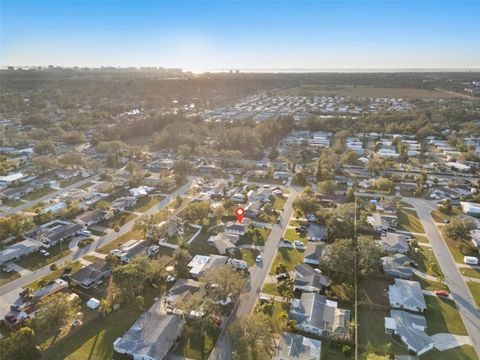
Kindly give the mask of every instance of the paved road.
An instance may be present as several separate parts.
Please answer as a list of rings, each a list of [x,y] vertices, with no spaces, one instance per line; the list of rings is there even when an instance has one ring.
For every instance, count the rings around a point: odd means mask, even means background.
[[[52,264],[49,264],[28,274],[6,284],[0,287],[0,316],[2,319],[5,314],[5,309],[8,313],[9,304],[12,303],[12,299],[15,300],[22,288],[27,285],[47,275],[51,272],[50,268]],[[120,232],[112,232],[100,238],[96,241],[82,248],[79,248],[70,254],[54,262],[59,266],[65,263],[78,260],[84,256],[113,241],[122,235],[132,230],[134,226],[135,219],[121,226]],[[178,189],[149,210],[144,213],[146,215],[152,215],[165,208],[176,196],[185,194],[192,185],[192,178],[187,183]]]
[[[263,284],[275,257],[279,246],[280,240],[287,226],[293,211],[293,202],[299,192],[296,188],[289,187],[290,194],[280,215],[281,225],[277,225],[273,226],[270,235],[265,243],[264,250],[262,254],[263,259],[262,263],[256,266],[250,273],[249,283],[247,283],[246,292],[242,294],[239,305],[229,321],[234,321],[238,318],[250,315],[253,310],[260,292]],[[232,358],[232,350],[228,335],[226,330],[229,326],[226,326],[220,335],[212,352],[209,358],[211,360],[228,360]]]
[[[97,180],[100,175],[96,175],[91,177],[86,178],[68,186],[55,191],[35,200],[27,201],[18,206],[14,208],[7,208],[2,212],[0,213],[0,217],[3,217],[23,211],[36,205],[41,202],[48,201],[61,194],[66,192],[80,187],[91,181]]]
[[[414,198],[406,198],[405,200],[412,204],[415,208],[417,212],[432,246],[433,251],[445,276],[445,282],[449,288],[452,297],[456,303],[473,345],[480,358],[480,311],[476,309],[475,302],[457,267],[455,262],[434,221],[431,215],[431,211],[437,208],[433,202],[426,200]]]

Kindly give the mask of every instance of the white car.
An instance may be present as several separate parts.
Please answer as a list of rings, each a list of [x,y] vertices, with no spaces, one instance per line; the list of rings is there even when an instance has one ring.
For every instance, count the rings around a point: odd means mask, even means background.
[[[174,282],[175,281],[175,277],[171,275],[168,275],[166,279],[166,281],[170,283],[170,282]]]
[[[87,230],[84,230],[80,232],[80,235],[85,236],[90,236],[92,235],[91,231]]]
[[[259,254],[256,258],[256,262],[259,263],[262,261],[262,256],[260,255]]]
[[[294,242],[294,246],[297,248],[303,248],[306,246],[299,240],[295,240]]]
[[[46,252],[48,251],[42,249],[42,250],[39,251],[41,255],[44,255],[42,256],[46,257],[50,256],[49,252]]]

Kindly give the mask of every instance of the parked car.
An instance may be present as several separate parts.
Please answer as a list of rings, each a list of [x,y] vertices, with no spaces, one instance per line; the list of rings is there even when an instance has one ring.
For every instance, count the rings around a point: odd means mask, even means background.
[[[256,262],[259,263],[263,260],[261,255],[258,255],[256,258]]]
[[[174,282],[175,281],[175,277],[171,275],[168,275],[166,279],[166,281],[170,283],[170,282]]]
[[[9,273],[13,271],[14,270],[11,264],[6,264],[2,267],[2,271],[7,272],[5,273]]]
[[[292,242],[288,240],[284,239],[282,239],[281,242],[284,242],[282,243],[292,245]]]
[[[83,236],[87,236],[88,237],[92,235],[91,231],[87,230],[83,230],[79,232],[79,235]]]
[[[445,297],[449,297],[450,296],[449,292],[448,292],[444,290],[434,290],[433,293],[437,296]]]
[[[266,303],[268,303],[272,300],[269,297],[265,296],[260,296],[259,298],[259,302],[263,304]]]
[[[276,278],[278,281],[285,280],[289,278],[290,278],[290,274],[288,273],[281,273],[277,275]]]
[[[39,251],[42,256],[46,257],[50,256],[50,253],[45,250],[44,251],[43,249]]]
[[[298,248],[303,248],[306,246],[299,240],[295,240],[294,242],[294,246]]]

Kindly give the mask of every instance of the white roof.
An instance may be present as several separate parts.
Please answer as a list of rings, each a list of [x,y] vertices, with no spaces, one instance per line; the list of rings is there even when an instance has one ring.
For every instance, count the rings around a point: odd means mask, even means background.
[[[95,309],[99,307],[100,305],[100,300],[99,300],[95,298],[90,298],[87,303],[87,307],[89,307],[91,309]]]

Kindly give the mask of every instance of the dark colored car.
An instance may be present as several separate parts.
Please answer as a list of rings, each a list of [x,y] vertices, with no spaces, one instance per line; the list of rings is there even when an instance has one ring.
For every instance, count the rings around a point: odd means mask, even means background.
[[[276,278],[278,281],[285,280],[289,278],[290,278],[290,274],[288,273],[281,273],[276,276]]]

